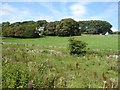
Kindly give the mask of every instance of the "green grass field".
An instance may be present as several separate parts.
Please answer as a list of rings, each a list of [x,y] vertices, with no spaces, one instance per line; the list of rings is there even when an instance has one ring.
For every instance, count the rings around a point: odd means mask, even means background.
[[[83,35],[81,36],[73,36],[76,38],[86,42],[87,44],[88,42],[88,48],[95,49],[107,49],[118,50],[118,36],[116,35],[103,36],[105,35],[101,36],[103,35]],[[31,38],[25,39],[13,38],[9,38],[3,39],[3,42],[20,43],[23,44],[39,44],[41,46],[56,46],[67,47],[68,43],[68,39],[71,37],[62,37],[52,36],[54,37],[50,36],[46,36],[48,37],[39,38],[35,38],[29,39]]]
[[[2,47],[2,84],[3,88],[26,88],[28,87],[28,83],[31,82],[31,87],[36,88],[88,88],[102,88],[104,87],[104,83],[102,82],[106,81],[107,83],[107,88],[112,88],[112,83],[116,89],[118,86],[118,61],[119,60],[114,57],[109,58],[108,56],[113,55],[117,55],[118,53],[117,49],[118,45],[118,36],[114,35],[107,36],[89,35],[84,35],[80,36],[75,36],[75,38],[80,39],[83,41],[87,42],[90,49],[85,56],[74,56],[70,55],[68,49],[67,50],[68,43],[68,39],[71,37],[54,37],[50,36],[42,38],[26,39],[10,38],[6,38],[2,40],[3,42],[14,43],[21,43],[19,44],[3,44]],[[59,53],[51,53],[46,50],[52,50]],[[24,44],[39,44],[37,45],[26,45]],[[106,49],[102,51],[96,49]],[[55,47],[49,47],[51,46],[57,46]],[[95,51],[91,49],[95,49],[97,51]],[[105,50],[107,49],[113,49],[111,50]]]

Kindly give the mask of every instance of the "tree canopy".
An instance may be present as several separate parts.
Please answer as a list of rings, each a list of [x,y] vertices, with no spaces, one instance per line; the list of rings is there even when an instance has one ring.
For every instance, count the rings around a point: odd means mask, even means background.
[[[99,33],[104,34],[106,34],[104,33],[109,32],[111,35],[113,33],[111,29],[112,25],[108,22],[107,21],[95,20],[92,20],[88,21],[81,21],[77,22],[79,23],[79,26],[81,26],[81,31],[82,33],[91,34],[101,34]]]
[[[82,21],[78,21],[78,22],[71,18],[65,18],[58,21],[48,22],[45,20],[31,21],[15,22],[16,23],[4,22],[2,24],[2,35],[8,37],[40,37],[41,35],[50,36],[78,36],[82,34],[80,33],[91,34],[106,34],[104,33],[109,32],[111,34],[113,33],[111,29],[112,25],[108,22],[106,21],[96,20]],[[37,30],[41,27],[43,27],[44,30],[43,30],[42,34],[40,34],[41,32]]]

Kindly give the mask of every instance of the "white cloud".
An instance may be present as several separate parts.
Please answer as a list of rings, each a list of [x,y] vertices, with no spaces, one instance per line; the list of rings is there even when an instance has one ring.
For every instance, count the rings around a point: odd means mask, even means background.
[[[49,17],[52,17],[53,21],[57,20],[61,20],[62,17],[65,17],[69,15],[69,10],[68,9],[67,2],[64,2],[60,3],[59,9],[58,6],[57,8],[55,4],[49,2],[49,3],[42,2],[38,3],[41,5],[39,6],[42,6],[47,9],[47,11],[51,14],[49,15],[53,15]]]
[[[53,17],[45,14],[40,14],[42,13],[38,14],[39,15],[29,17],[28,21],[29,20],[35,20],[33,21],[42,20],[47,20],[49,23],[49,21],[53,21],[54,20]]]
[[[81,17],[87,13],[86,6],[85,7],[86,3],[75,3],[71,5],[70,8],[70,12],[71,12],[73,16],[77,16]]]
[[[0,8],[1,8],[0,12],[0,16],[5,16],[18,15],[29,15],[29,10],[27,9],[19,9],[10,5],[6,3],[2,4],[4,3],[0,3]]]
[[[61,15],[61,12],[57,10],[56,9],[53,5],[52,3],[45,3],[41,2],[43,3],[38,3],[43,6],[49,11],[51,11],[49,12],[55,15]]]
[[[115,28],[111,28],[111,30],[114,32],[119,30]]]
[[[0,9],[1,7],[0,14],[0,22],[3,22],[8,21],[12,23],[15,22],[21,21],[36,20],[36,21],[39,20],[43,20],[44,19],[48,21],[52,21],[53,19],[53,17],[45,14],[39,13],[35,15],[32,14],[34,13],[30,10],[28,9],[30,8],[24,7],[16,7],[6,3],[0,3]]]
[[[1,8],[0,12],[0,16],[4,16],[8,15],[15,10],[13,7],[7,4],[4,4],[0,3],[0,8]]]
[[[85,14],[86,12],[86,11],[85,7],[81,5],[82,6],[77,5],[73,5],[69,8],[71,9],[71,13],[75,16],[81,16]]]
[[[30,15],[30,13],[29,9],[25,8],[21,8],[13,7],[13,6],[6,3],[0,3],[0,8],[1,8],[0,12],[0,16],[1,18],[0,22],[8,21],[13,22],[23,20],[25,17]]]
[[[81,20],[107,20],[111,18],[111,17],[114,17],[114,20],[115,18],[117,20],[119,18],[115,15],[118,15],[117,12],[118,14],[118,9],[117,2],[115,5],[115,3],[110,5],[107,9],[103,10],[104,11],[100,13],[102,14],[98,14],[97,16],[97,14],[94,16],[88,16],[88,12],[86,6],[86,5],[92,3],[90,2],[83,2],[79,3],[76,3],[70,6],[70,10],[72,14],[73,19],[74,18],[79,20],[76,21]],[[117,17],[115,17],[113,16],[115,16]]]
[[[86,17],[85,17],[88,13],[86,6],[87,7],[86,5],[90,4],[92,2],[75,2],[69,6],[69,12],[70,14],[64,17],[67,18],[72,18],[77,21],[84,20],[86,20]]]

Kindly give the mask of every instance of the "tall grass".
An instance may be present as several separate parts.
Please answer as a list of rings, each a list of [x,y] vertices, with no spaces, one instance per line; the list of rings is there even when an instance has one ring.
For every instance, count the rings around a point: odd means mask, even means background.
[[[105,86],[107,87],[107,84],[104,84],[105,79],[103,78],[106,77],[106,82],[108,83],[111,79],[116,82],[111,82],[115,84],[114,87],[118,87],[117,83],[118,71],[118,66],[117,62],[118,60],[114,58],[107,58],[106,55],[116,54],[118,52],[98,51],[92,51],[88,52],[88,54],[84,56],[73,56],[69,55],[66,48],[46,47],[42,47],[38,46],[34,47],[35,46],[15,45],[5,45],[4,43],[3,47],[2,64],[2,68],[3,72],[2,75],[3,79],[2,82],[3,88],[29,88],[27,87],[39,88],[43,87],[44,88],[63,88],[61,87],[68,88],[97,88]],[[60,54],[50,53],[46,52],[42,52],[36,53],[38,52],[31,52],[35,50],[53,50],[61,52]]]

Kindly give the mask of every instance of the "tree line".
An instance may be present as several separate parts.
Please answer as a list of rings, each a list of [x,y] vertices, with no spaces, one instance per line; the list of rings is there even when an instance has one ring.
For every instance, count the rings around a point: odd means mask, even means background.
[[[108,22],[106,21],[96,20],[82,21],[78,21],[78,22],[71,18],[66,18],[64,19],[59,20],[61,21],[48,22],[45,20],[31,21],[15,22],[16,23],[4,22],[2,24],[2,36],[9,37],[32,37],[49,36],[78,36],[84,33],[85,34],[106,34],[104,33],[109,32],[111,34],[113,33],[111,29],[112,25]]]

